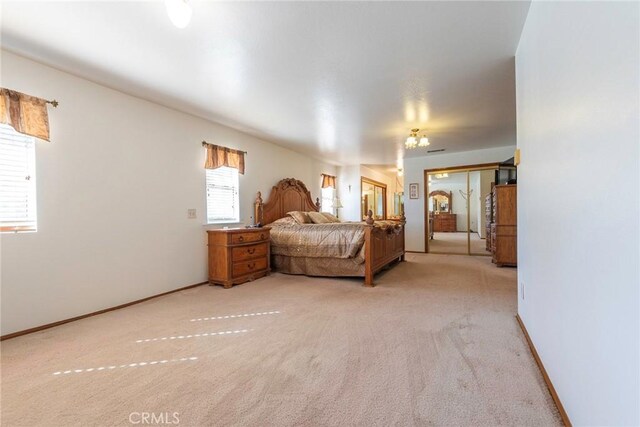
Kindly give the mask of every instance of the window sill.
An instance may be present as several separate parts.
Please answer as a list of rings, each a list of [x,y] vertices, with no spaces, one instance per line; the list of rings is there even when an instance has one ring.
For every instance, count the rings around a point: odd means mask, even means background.
[[[31,227],[21,227],[17,226],[19,227],[0,227],[0,233],[12,234],[21,233],[33,233],[37,232],[37,228]]]
[[[204,227],[210,227],[215,228],[226,227],[234,225],[240,226],[244,226],[244,223],[239,221],[228,221],[223,222],[208,222],[203,224]]]

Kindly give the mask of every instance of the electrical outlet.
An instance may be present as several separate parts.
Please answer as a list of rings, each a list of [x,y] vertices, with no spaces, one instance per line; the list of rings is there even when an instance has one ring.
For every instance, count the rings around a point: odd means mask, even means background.
[[[196,209],[188,209],[187,211],[187,215],[188,219],[195,219],[197,218],[197,214]]]
[[[523,281],[521,281],[520,284],[520,291],[521,299],[524,300],[525,298],[525,285]]]

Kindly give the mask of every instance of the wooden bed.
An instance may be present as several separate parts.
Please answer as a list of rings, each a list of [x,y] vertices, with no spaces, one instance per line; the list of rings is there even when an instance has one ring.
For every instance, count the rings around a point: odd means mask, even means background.
[[[405,224],[404,217],[396,227],[386,229],[374,226],[374,222],[370,211],[367,220],[363,225],[365,227],[364,272],[360,277],[364,276],[364,286],[374,286],[373,278],[376,273],[396,261],[404,261],[405,251],[405,238],[404,234]],[[278,219],[286,217],[288,212],[295,211],[320,211],[319,198],[314,202],[304,183],[293,178],[288,178],[280,181],[272,189],[268,201],[264,204],[260,191],[257,195],[254,214],[257,223],[264,225],[270,224]]]

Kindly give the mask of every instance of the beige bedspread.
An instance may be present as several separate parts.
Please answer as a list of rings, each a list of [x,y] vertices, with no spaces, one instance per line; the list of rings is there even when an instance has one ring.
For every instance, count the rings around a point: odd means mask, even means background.
[[[320,258],[352,258],[358,263],[364,262],[364,250],[365,230],[367,226],[363,223],[354,222],[319,224],[299,224],[291,218],[283,218],[269,225],[271,229],[271,254],[293,257]],[[377,222],[374,226],[383,227],[397,226],[397,223],[389,222]]]

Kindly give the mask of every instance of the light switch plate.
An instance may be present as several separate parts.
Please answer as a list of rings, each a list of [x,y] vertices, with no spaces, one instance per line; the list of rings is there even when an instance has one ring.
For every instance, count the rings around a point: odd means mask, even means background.
[[[196,209],[188,209],[187,212],[188,219],[195,219],[197,218],[197,214]]]

